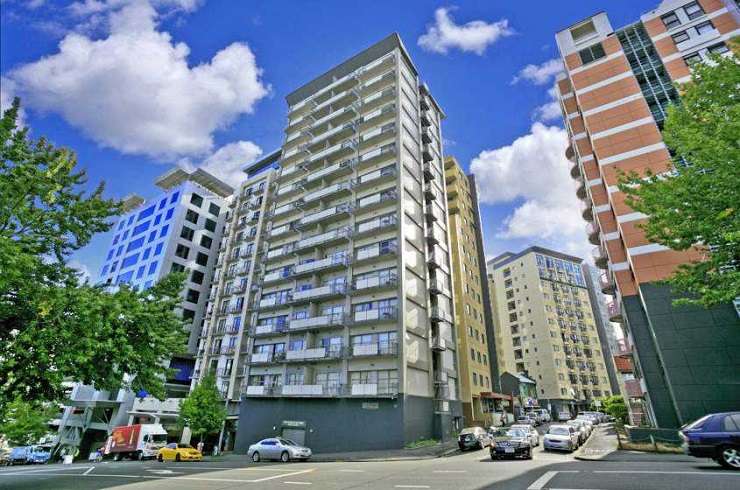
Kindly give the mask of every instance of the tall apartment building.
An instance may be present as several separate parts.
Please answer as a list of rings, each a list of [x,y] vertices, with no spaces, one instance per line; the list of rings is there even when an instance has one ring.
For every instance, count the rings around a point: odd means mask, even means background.
[[[94,443],[104,441],[113,426],[134,423],[162,423],[173,437],[181,432],[176,423],[180,402],[189,391],[195,353],[226,213],[226,198],[233,193],[233,188],[201,169],[191,172],[175,168],[154,181],[163,193],[147,201],[135,194],[124,199],[124,213],[113,227],[114,235],[99,275],[99,283],[115,287],[125,284],[138,289],[147,289],[171,271],[188,271],[182,294],[181,314],[187,321],[188,340],[180,352],[173,352],[169,364],[176,372],[166,383],[166,398],[161,400],[125,390],[114,392],[99,391],[90,386],[75,384],[69,386],[69,401],[57,421],[60,446],[78,447],[82,453]]]
[[[664,0],[658,7],[627,26],[614,31],[605,13],[598,13],[557,33],[556,38],[566,71],[556,83],[570,143],[565,155],[574,163],[570,173],[578,182],[577,196],[583,200],[583,217],[588,223],[589,240],[597,246],[594,252],[596,265],[603,269],[603,290],[616,297],[610,308],[612,321],[621,321],[629,344],[635,344],[634,369],[638,386],[646,398],[647,419],[661,427],[677,427],[707,413],[736,409],[740,393],[737,377],[740,361],[735,354],[740,348],[738,317],[731,306],[710,309],[673,307],[670,289],[657,282],[670,276],[679,264],[702,259],[697,251],[678,252],[648,241],[639,226],[647,217],[630,209],[617,185],[619,171],[664,173],[673,167],[672,156],[660,133],[668,104],[680,101],[674,84],[689,80],[691,64],[705,59],[709,53],[728,53],[727,40],[738,34],[738,3],[730,0],[706,0],[692,1]]]
[[[489,261],[488,268],[491,281],[496,333],[495,338],[499,372],[522,373],[536,382],[539,407],[548,409],[554,414],[587,408],[592,401],[612,394],[587,286],[581,266],[582,259],[533,245],[517,254],[507,252]]]
[[[497,390],[498,373],[495,356],[489,353],[494,349],[492,316],[483,246],[482,232],[475,179],[473,175],[466,175],[454,157],[447,156],[444,161],[450,236],[454,305],[459,367],[459,383],[465,425],[492,425],[493,400],[488,395]]]
[[[252,311],[246,306],[253,302],[259,291],[258,273],[262,270],[262,252],[266,239],[273,236],[279,236],[283,230],[276,228],[267,231],[267,210],[272,202],[270,190],[273,186],[280,151],[269,154],[245,168],[245,180],[229,202],[219,255],[215,268],[204,325],[202,329],[193,379],[193,386],[209,372],[216,376],[217,386],[224,397],[227,408],[227,420],[221,437],[225,450],[231,450],[235,442],[240,400],[245,388],[249,359],[249,327],[252,321]]]
[[[243,453],[255,440],[280,434],[308,444],[317,452],[394,447],[422,438],[448,436],[461,427],[456,345],[449,253],[441,129],[444,114],[423,83],[399,37],[393,34],[290,93],[286,98],[290,110],[278,169],[265,186],[263,243],[254,247],[251,260],[254,290],[241,302],[250,326],[239,348],[235,342],[232,351],[248,355],[243,371],[236,370],[242,399],[235,450]],[[221,309],[227,297],[217,289],[213,305]],[[236,390],[236,377],[230,385]]]

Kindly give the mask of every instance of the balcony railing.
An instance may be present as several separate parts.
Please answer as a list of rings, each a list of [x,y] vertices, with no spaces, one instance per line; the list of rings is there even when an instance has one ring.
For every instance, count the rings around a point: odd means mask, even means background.
[[[368,261],[374,259],[388,257],[397,255],[397,245],[393,244],[383,246],[377,245],[371,248],[358,251],[355,256],[355,261],[357,262]]]
[[[370,277],[353,281],[353,290],[359,292],[363,293],[376,290],[396,287],[398,283],[397,276],[395,274],[385,277]]]
[[[264,275],[263,280],[263,284],[267,283],[280,281],[288,278],[292,275],[292,271],[289,269],[280,269]]]
[[[272,363],[281,362],[285,359],[285,352],[260,352],[258,353],[251,353],[249,360],[250,364],[268,364]]]
[[[356,227],[356,231],[355,233],[356,237],[376,232],[383,229],[392,228],[396,227],[398,223],[398,217],[394,215],[387,217],[380,217],[360,223]]]
[[[398,342],[375,342],[371,343],[355,344],[351,346],[350,355],[353,357],[372,357],[377,356],[398,355]]]
[[[320,384],[322,383],[310,384],[270,385],[243,385],[242,394],[251,397],[396,397],[399,393],[399,386],[397,381],[381,381],[373,383],[356,383],[349,385],[334,383]]]
[[[309,183],[317,181],[323,178],[342,171],[351,170],[353,164],[353,160],[346,160],[341,162],[330,165],[320,170],[313,172],[306,177],[306,183]]]
[[[354,383],[350,385],[348,396],[396,396],[399,392],[399,386],[397,382],[380,381],[382,382],[370,383]]]
[[[609,320],[613,322],[621,322],[623,319],[621,307],[619,301],[613,301],[607,304],[609,316]]]
[[[353,322],[356,323],[370,322],[387,321],[395,321],[398,317],[398,311],[396,306],[387,306],[385,307],[362,311],[355,311],[353,315]]]
[[[299,181],[291,184],[279,187],[275,193],[277,197],[282,197],[301,191],[303,188],[302,182]]]
[[[295,202],[291,202],[277,207],[275,207],[272,213],[272,217],[276,217],[282,215],[288,214],[288,213],[296,211],[300,209],[299,203]]]
[[[294,268],[294,275],[310,274],[322,270],[330,268],[346,266],[350,263],[348,257],[340,255],[334,255],[320,260],[317,260],[296,265]]]
[[[614,293],[616,289],[616,285],[612,274],[608,272],[605,272],[599,275],[599,282],[601,289],[604,294],[610,295]]]
[[[434,321],[442,321],[452,323],[452,317],[450,313],[444,310],[437,306],[431,308],[430,314],[430,318]]]
[[[287,322],[285,323],[278,323],[266,325],[258,325],[254,327],[253,332],[253,336],[263,336],[276,335],[284,333],[288,331],[288,326]]]
[[[393,164],[380,169],[369,172],[359,176],[354,180],[352,184],[354,188],[358,189],[371,184],[376,184],[382,181],[391,179],[397,175],[397,169],[395,164]]]
[[[341,326],[346,323],[346,318],[344,314],[340,313],[333,313],[335,314],[323,315],[307,318],[290,320],[289,331],[299,331],[314,330],[331,327]]]
[[[270,238],[274,238],[295,231],[294,227],[292,223],[288,223],[283,225],[272,228],[269,233]]]
[[[291,301],[291,295],[284,295],[282,296],[278,296],[265,298],[260,300],[258,304],[258,309],[266,309],[278,307],[289,304]]]
[[[344,350],[341,345],[336,346],[312,348],[297,350],[291,350],[287,351],[285,359],[286,362],[299,362],[318,361],[330,359],[337,359],[342,358]]]
[[[389,202],[395,202],[398,198],[397,192],[393,190],[374,194],[358,199],[357,202],[356,208],[363,211],[382,206],[383,205]]]
[[[268,260],[279,258],[287,255],[288,254],[293,252],[295,248],[295,243],[289,243],[280,247],[267,251],[266,258]]]
[[[338,217],[348,214],[351,210],[351,205],[346,203],[335,206],[332,206],[321,211],[306,215],[298,221],[297,226],[302,229],[310,225],[314,225],[326,220],[332,219]]]
[[[303,197],[303,202],[306,203],[325,198],[341,192],[346,192],[350,190],[350,186],[349,182],[342,182],[340,183],[333,184],[313,192],[305,194]]]
[[[586,231],[588,238],[589,242],[597,246],[600,242],[600,229],[599,225],[595,222],[590,222],[586,224]]]
[[[328,284],[322,286],[294,292],[293,294],[292,301],[294,303],[316,300],[333,296],[337,296],[346,294],[346,286],[343,284]]]
[[[296,250],[301,249],[318,246],[323,246],[341,240],[349,238],[351,234],[351,229],[348,227],[343,227],[337,229],[309,237],[298,241],[296,246]]]

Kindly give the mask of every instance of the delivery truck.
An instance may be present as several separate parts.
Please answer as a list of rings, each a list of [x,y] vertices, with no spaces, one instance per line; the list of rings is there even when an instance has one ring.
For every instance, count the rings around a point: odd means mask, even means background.
[[[167,444],[167,433],[161,424],[137,424],[133,425],[114,427],[106,443],[104,452],[106,456],[111,456],[116,460],[127,458],[141,460],[151,458],[155,458],[159,449]]]

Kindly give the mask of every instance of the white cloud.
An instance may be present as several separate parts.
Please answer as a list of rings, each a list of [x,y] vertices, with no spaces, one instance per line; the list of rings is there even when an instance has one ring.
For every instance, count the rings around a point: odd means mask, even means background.
[[[46,0],[30,0],[26,2],[26,7],[29,9],[34,10],[39,8],[43,6],[46,2]]]
[[[270,89],[262,80],[262,73],[249,46],[242,43],[234,43],[217,52],[209,62],[192,67],[188,65],[189,47],[183,43],[174,43],[169,33],[157,31],[158,12],[153,5],[193,10],[200,2],[191,0],[162,0],[152,3],[145,0],[111,0],[107,2],[89,0],[80,6],[80,15],[96,15],[96,8],[105,13],[107,32],[103,38],[95,39],[79,33],[68,33],[59,44],[59,52],[13,70],[8,75],[29,107],[57,113],[98,143],[131,154],[144,154],[158,158],[174,159],[178,157],[207,154],[213,148],[213,133],[229,124],[242,114],[252,113],[257,102],[268,94]]]
[[[462,25],[456,24],[450,14],[452,8],[439,7],[435,12],[435,23],[428,26],[426,33],[419,37],[418,45],[428,51],[445,54],[452,48],[457,48],[464,52],[473,52],[479,55],[483,54],[488,46],[496,42],[499,38],[509,36],[515,32],[508,26],[508,20],[504,19],[490,23],[480,20],[471,21]]]
[[[11,107],[15,95],[15,83],[11,80],[4,77],[0,77],[0,116],[8,109]],[[26,123],[25,118],[25,112],[22,105],[18,115],[17,124],[19,126],[25,126]]]
[[[78,273],[78,280],[81,285],[91,280],[91,273],[88,267],[80,262],[76,260],[72,260],[66,265],[70,268],[75,269]]]
[[[509,145],[492,150],[483,151],[472,160],[470,168],[479,183],[481,203],[494,204],[521,202],[505,219],[502,227],[497,234],[497,238],[505,240],[516,239],[526,240],[532,244],[538,243],[589,259],[589,251],[592,246],[587,242],[579,202],[575,194],[575,185],[569,174],[571,164],[564,155],[568,142],[566,131],[557,127],[549,127],[537,122],[532,125],[530,133],[515,140]]]
[[[246,176],[242,170],[243,166],[253,162],[263,154],[262,149],[251,141],[236,141],[223,146],[209,156],[201,163],[200,168],[210,173],[235,187],[245,180]],[[189,160],[182,160],[180,165],[191,170],[195,167]]]
[[[526,80],[536,85],[544,85],[555,79],[555,77],[563,71],[562,61],[556,58],[546,61],[539,65],[530,64],[521,69],[517,75],[513,78],[511,83],[515,84],[522,80]]]
[[[562,111],[558,97],[557,86],[553,85],[548,91],[548,95],[549,101],[535,108],[532,115],[534,120],[542,122],[557,121],[562,121]]]

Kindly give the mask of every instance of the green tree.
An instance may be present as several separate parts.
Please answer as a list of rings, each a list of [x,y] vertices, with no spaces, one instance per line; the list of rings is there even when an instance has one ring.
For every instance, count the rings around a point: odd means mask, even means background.
[[[0,421],[0,434],[5,436],[12,443],[18,445],[30,445],[35,443],[49,432],[48,422],[54,415],[54,408],[42,404],[23,401],[21,398],[17,398],[8,404]]]
[[[214,373],[209,373],[200,381],[181,404],[179,416],[179,423],[181,427],[189,427],[193,435],[198,437],[201,442],[204,436],[218,432],[222,427],[227,415],[223,400],[216,384]]]
[[[612,395],[614,396],[607,397],[602,400],[603,411],[617,420],[626,423],[628,419],[628,409],[625,403],[624,397],[617,395]]]
[[[681,103],[669,106],[663,134],[666,144],[676,154],[684,158],[688,165],[679,165],[670,173],[639,175],[632,173],[622,177],[620,189],[627,194],[627,205],[649,216],[643,227],[649,240],[681,252],[698,246],[702,259],[682,265],[668,281],[675,291],[686,297],[675,301],[679,304],[697,304],[707,307],[730,302],[740,295],[740,270],[736,267],[740,262],[740,191],[740,98],[737,93],[740,82],[740,66],[737,57],[717,57],[710,62],[692,66],[691,82],[682,87]]]
[[[58,400],[63,396],[62,382],[66,380],[82,381],[103,390],[121,387],[126,373],[133,389],[144,389],[158,396],[164,396],[163,384],[168,356],[185,348],[182,322],[175,312],[182,285],[183,275],[168,277],[144,293],[124,287],[112,293],[103,288],[79,283],[79,273],[66,265],[70,255],[88,243],[94,234],[109,230],[113,216],[122,210],[119,202],[103,198],[102,183],[89,194],[81,190],[86,183],[85,171],[76,171],[76,157],[72,151],[54,146],[43,138],[32,142],[27,131],[16,126],[19,103],[17,98],[0,121],[0,411],[16,398],[38,402]]]

